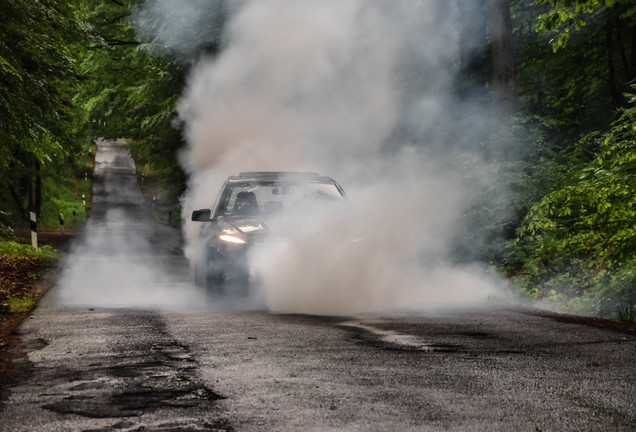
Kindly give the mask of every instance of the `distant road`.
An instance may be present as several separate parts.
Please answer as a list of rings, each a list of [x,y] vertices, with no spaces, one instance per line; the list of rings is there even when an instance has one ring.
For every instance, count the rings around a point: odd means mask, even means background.
[[[487,431],[636,431],[636,335],[562,322],[514,309],[445,311],[418,316],[321,317],[271,314],[261,311],[208,311],[202,294],[191,285],[188,264],[180,252],[179,232],[154,222],[140,192],[132,162],[123,142],[100,142],[97,158],[93,210],[84,241],[76,243],[58,285],[49,292],[32,316],[19,327],[20,342],[13,353],[12,384],[3,389],[0,405],[0,431]]]

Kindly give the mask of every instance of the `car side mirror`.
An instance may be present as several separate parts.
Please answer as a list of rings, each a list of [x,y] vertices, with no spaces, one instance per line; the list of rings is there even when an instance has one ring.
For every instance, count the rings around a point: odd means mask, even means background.
[[[192,212],[192,216],[191,219],[192,221],[203,222],[207,222],[211,221],[211,210],[209,209],[200,209]]]

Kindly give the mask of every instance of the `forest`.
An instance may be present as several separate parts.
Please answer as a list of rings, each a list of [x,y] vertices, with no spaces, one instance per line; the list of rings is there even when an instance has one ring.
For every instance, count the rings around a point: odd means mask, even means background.
[[[636,296],[636,4],[633,0],[472,0],[451,2],[458,12],[459,54],[453,63],[456,98],[475,97],[499,119],[497,131],[481,139],[502,143],[491,148],[500,161],[509,200],[496,218],[480,207],[466,212],[466,225],[490,238],[489,246],[472,252],[458,247],[456,260],[486,262],[507,278],[523,295],[559,311],[634,321]],[[179,224],[179,198],[186,189],[188,174],[179,164],[178,152],[187,145],[176,108],[189,76],[200,58],[213,58],[223,51],[224,14],[232,0],[195,0],[203,12],[195,17],[173,16],[181,40],[190,40],[186,49],[170,42],[170,34],[159,40],[162,22],[151,14],[140,14],[153,0],[0,0],[0,208],[0,235],[8,239],[15,228],[28,227],[29,212],[36,213],[41,226],[58,227],[58,214],[65,214],[68,226],[81,225],[86,219],[81,195],[86,195],[95,138],[126,138],[144,181],[160,196],[161,204],[170,211],[170,223]]]

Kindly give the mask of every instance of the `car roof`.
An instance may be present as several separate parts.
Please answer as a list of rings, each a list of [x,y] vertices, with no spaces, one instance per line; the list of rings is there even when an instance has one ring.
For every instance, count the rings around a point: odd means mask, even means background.
[[[237,176],[231,176],[227,178],[228,182],[260,181],[274,181],[278,180],[289,181],[310,182],[323,183],[338,184],[335,180],[329,177],[319,175],[318,173],[312,172],[263,171],[257,171],[255,172],[242,172]]]

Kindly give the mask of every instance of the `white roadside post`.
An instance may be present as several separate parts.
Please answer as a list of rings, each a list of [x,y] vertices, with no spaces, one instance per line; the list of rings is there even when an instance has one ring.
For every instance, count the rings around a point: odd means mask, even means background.
[[[31,235],[32,247],[35,249],[39,248],[38,247],[37,234],[37,230],[36,215],[34,212],[30,212],[30,223]]]

